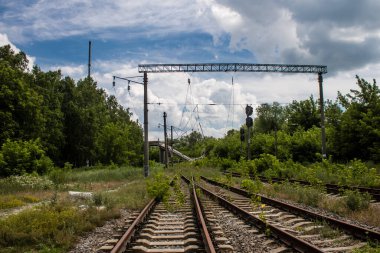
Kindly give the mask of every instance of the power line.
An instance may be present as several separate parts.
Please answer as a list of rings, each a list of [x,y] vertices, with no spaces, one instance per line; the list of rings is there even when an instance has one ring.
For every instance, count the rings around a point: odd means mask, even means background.
[[[160,102],[151,102],[147,104],[154,105],[178,105],[180,106],[185,105],[202,106],[208,106],[206,105],[215,106],[231,106],[229,105],[236,106],[242,106],[247,105],[247,103],[203,103],[185,104],[176,103]],[[248,104],[254,105],[261,105],[266,103],[264,102],[262,103],[250,103]],[[290,104],[289,102],[287,103],[277,103],[281,105],[286,105]]]

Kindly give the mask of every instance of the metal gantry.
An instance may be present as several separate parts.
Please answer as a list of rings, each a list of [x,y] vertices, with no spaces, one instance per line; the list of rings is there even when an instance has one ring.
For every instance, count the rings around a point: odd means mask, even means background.
[[[306,65],[284,64],[261,64],[239,63],[197,63],[193,64],[138,64],[138,72],[144,74],[144,148],[144,172],[145,176],[149,176],[149,153],[148,130],[148,106],[147,88],[148,82],[147,73],[162,73],[185,72],[267,72],[290,73],[295,73],[318,74],[318,79],[320,98],[321,122],[322,155],[325,159],[326,155],[325,128],[324,108],[323,91],[323,79],[322,75],[327,73],[327,66],[319,65]]]
[[[198,64],[140,64],[138,67],[139,72],[156,73],[181,72],[270,72],[293,73],[320,73],[324,74],[327,73],[327,67],[319,65],[300,65],[278,64],[260,64],[238,63],[206,63],[202,64],[196,63]]]

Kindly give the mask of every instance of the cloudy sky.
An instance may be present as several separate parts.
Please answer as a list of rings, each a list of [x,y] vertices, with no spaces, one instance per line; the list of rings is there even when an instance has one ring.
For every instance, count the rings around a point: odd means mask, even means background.
[[[112,76],[138,76],[137,65],[141,63],[267,63],[327,65],[329,73],[324,76],[325,98],[335,100],[338,89],[345,94],[356,87],[355,78],[356,73],[369,81],[380,76],[380,0],[265,0],[138,0],[67,0],[63,1],[51,0],[0,0],[0,45],[12,43],[13,47],[27,53],[32,65],[36,64],[44,70],[61,69],[63,74],[79,79],[87,76],[88,41],[92,40],[92,77],[110,94],[116,96],[121,104],[131,109],[135,118],[142,122],[143,90],[141,85],[132,84],[129,92],[125,81],[116,80],[116,87],[112,88]],[[317,76],[308,74],[212,73],[149,74],[149,117],[150,139],[162,138],[162,129],[157,126],[163,122],[162,115],[165,110],[168,115],[168,124],[177,127],[175,137],[193,129],[199,131],[201,126],[205,135],[222,136],[231,128],[239,128],[244,121],[244,108],[246,104],[257,105],[276,101],[283,104],[296,100],[306,99],[311,95],[318,97]]]

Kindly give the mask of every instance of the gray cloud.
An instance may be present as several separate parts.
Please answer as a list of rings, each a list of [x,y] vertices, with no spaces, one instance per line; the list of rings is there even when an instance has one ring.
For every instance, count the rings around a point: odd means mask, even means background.
[[[334,0],[323,0],[319,1],[309,0],[303,0],[261,1],[257,0],[251,1],[238,0],[234,1],[226,0],[218,0],[218,3],[227,6],[241,15],[244,21],[241,27],[229,30],[233,38],[232,41],[246,40],[246,43],[230,45],[233,47],[237,45],[250,50],[254,52],[259,62],[270,62],[304,64],[322,64],[327,65],[331,74],[336,75],[338,71],[346,71],[364,67],[370,64],[378,62],[380,58],[380,51],[378,47],[380,40],[380,2],[375,0],[356,1]]]

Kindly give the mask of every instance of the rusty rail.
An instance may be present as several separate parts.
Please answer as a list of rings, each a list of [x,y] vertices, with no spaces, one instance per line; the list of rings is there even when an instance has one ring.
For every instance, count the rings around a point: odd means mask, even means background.
[[[192,197],[197,217],[200,224],[201,232],[206,251],[209,253],[216,253],[215,247],[214,246],[209,232],[208,231],[207,227],[203,214],[200,202],[199,202],[197,194],[193,183],[192,188]],[[190,184],[190,180],[183,176],[181,176],[184,181],[188,184]]]
[[[347,190],[358,191],[362,193],[369,193],[374,200],[376,201],[380,201],[380,188],[374,188],[359,186],[353,186],[341,185],[326,183],[324,186],[327,192],[330,193],[337,194],[341,194],[342,190]],[[274,177],[270,179],[273,182],[281,182],[288,181],[292,183],[296,183],[307,186],[311,185],[310,182],[303,180],[294,179],[282,178],[278,178]],[[262,176],[258,176],[259,179],[264,182],[270,182],[267,178]],[[236,172],[231,172],[231,175],[235,177],[241,177],[241,174]],[[254,178],[253,174],[249,174],[250,178]]]
[[[347,232],[360,239],[365,240],[369,240],[376,241],[380,242],[380,233],[375,231],[345,222],[323,215],[289,204],[281,201],[270,198],[260,194],[256,194],[260,197],[262,202],[269,205],[306,217],[315,220],[321,220],[326,222],[330,225],[337,228],[342,229]],[[251,194],[241,189],[233,187],[228,186],[210,179],[201,176],[202,179],[212,184],[222,187],[227,187],[231,191],[246,197],[251,197]]]
[[[125,251],[127,246],[135,232],[139,224],[144,221],[144,220],[149,213],[152,209],[157,203],[156,199],[152,199],[144,208],[133,222],[126,232],[123,235],[111,251],[111,253],[120,253]]]
[[[248,212],[242,209],[223,198],[218,196],[214,193],[206,189],[198,184],[196,184],[196,188],[197,187],[202,190],[202,192],[222,205],[232,212],[249,222],[255,224],[258,228],[264,232],[268,230],[270,231],[271,235],[299,252],[308,253],[320,253],[324,251],[307,242],[301,239],[296,237],[289,233],[281,229],[276,226],[269,224],[258,218],[257,218]]]

